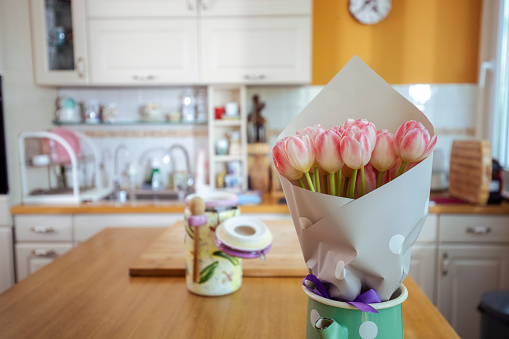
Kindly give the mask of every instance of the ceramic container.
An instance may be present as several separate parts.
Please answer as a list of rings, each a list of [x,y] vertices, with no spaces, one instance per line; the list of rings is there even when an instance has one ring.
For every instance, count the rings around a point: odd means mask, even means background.
[[[373,304],[369,304],[380,313],[371,313],[363,312],[351,305],[346,303],[323,298],[309,291],[306,287],[302,287],[308,297],[307,326],[306,339],[324,338],[345,339],[403,339],[402,304],[408,297],[408,292],[405,286],[401,285],[393,295],[389,301]]]

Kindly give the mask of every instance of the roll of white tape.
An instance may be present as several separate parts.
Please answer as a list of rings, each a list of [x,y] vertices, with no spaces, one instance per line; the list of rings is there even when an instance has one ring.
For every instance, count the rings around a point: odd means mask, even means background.
[[[252,251],[263,250],[272,243],[273,236],[265,224],[261,221],[254,218],[241,216],[227,219],[216,228],[216,236],[220,242],[232,248],[247,251]]]

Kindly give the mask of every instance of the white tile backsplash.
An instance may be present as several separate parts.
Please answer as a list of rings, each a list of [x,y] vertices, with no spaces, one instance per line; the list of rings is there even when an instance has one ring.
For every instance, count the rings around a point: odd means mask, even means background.
[[[424,92],[410,95],[411,84],[392,85],[398,92],[421,109],[434,125],[438,136],[437,148],[442,149],[448,160],[453,139],[471,138],[475,129],[477,97],[477,86],[473,84],[430,84],[421,88]],[[187,87],[154,87],[152,88],[61,88],[57,91],[59,96],[70,96],[79,101],[98,100],[100,104],[116,102],[119,106],[119,121],[139,120],[139,113],[146,102],[160,102],[164,114],[179,110],[179,96]],[[324,86],[250,86],[247,91],[247,106],[248,112],[252,112],[252,95],[258,94],[261,101],[267,103],[263,113],[269,122],[269,128],[273,132],[270,142],[274,144],[279,131],[285,128],[292,119],[318,94]],[[97,143],[101,153],[113,153],[114,148],[121,143],[127,144],[132,153],[133,159],[139,159],[141,154],[154,147],[166,147],[179,143],[186,146],[191,156],[191,162],[193,166],[198,149],[208,150],[208,142],[206,137],[143,138],[99,138]],[[107,129],[145,128],[155,129],[176,128],[169,126],[112,126]],[[158,156],[157,151],[153,151],[153,156]]]

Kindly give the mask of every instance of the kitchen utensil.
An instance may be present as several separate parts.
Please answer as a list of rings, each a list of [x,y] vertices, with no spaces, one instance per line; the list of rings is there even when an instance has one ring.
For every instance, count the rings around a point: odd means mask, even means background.
[[[203,214],[205,211],[205,204],[202,198],[197,195],[190,200],[189,204],[189,208],[191,215],[188,219],[189,226],[192,226],[194,229],[194,250],[193,273],[193,279],[195,283],[199,283],[200,279],[199,248],[200,240],[199,233],[199,227],[207,223],[207,217]]]
[[[449,172],[449,191],[451,196],[455,197],[474,204],[486,205],[488,201],[492,174],[492,166],[491,149],[489,141],[485,140],[455,140],[452,145]]]
[[[119,108],[117,104],[115,103],[110,103],[105,105],[101,106],[101,120],[104,122],[114,122],[117,120]]]
[[[182,120],[185,121],[190,122],[196,120],[196,100],[193,91],[190,89],[184,91],[181,95],[181,106]]]
[[[225,105],[225,115],[232,117],[240,115],[239,114],[239,107],[238,103],[234,102],[227,102]]]
[[[100,108],[98,102],[95,100],[90,100],[90,101],[82,103],[83,117],[85,122],[88,123],[99,123],[100,121]]]
[[[70,157],[68,153],[63,146],[51,139],[42,139],[42,152],[49,156],[52,162],[64,165],[64,164],[68,164],[71,162]],[[73,131],[67,129],[62,127],[58,127],[50,131],[51,132],[58,135],[68,142],[77,157],[79,157],[81,153],[81,147],[79,139]]]
[[[224,155],[228,154],[229,144],[228,140],[226,139],[220,139],[216,141],[216,154],[219,155]]]

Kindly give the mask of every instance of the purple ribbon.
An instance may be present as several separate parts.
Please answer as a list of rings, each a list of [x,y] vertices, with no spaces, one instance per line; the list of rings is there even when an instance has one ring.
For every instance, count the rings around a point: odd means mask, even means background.
[[[353,301],[344,301],[347,303],[357,308],[362,312],[375,313],[379,312],[369,304],[372,303],[380,303],[381,301],[378,295],[375,290],[371,289],[356,297]],[[315,294],[324,298],[334,300],[328,296],[328,294],[324,286],[320,280],[315,276],[309,273],[303,280],[303,285],[310,291]]]

